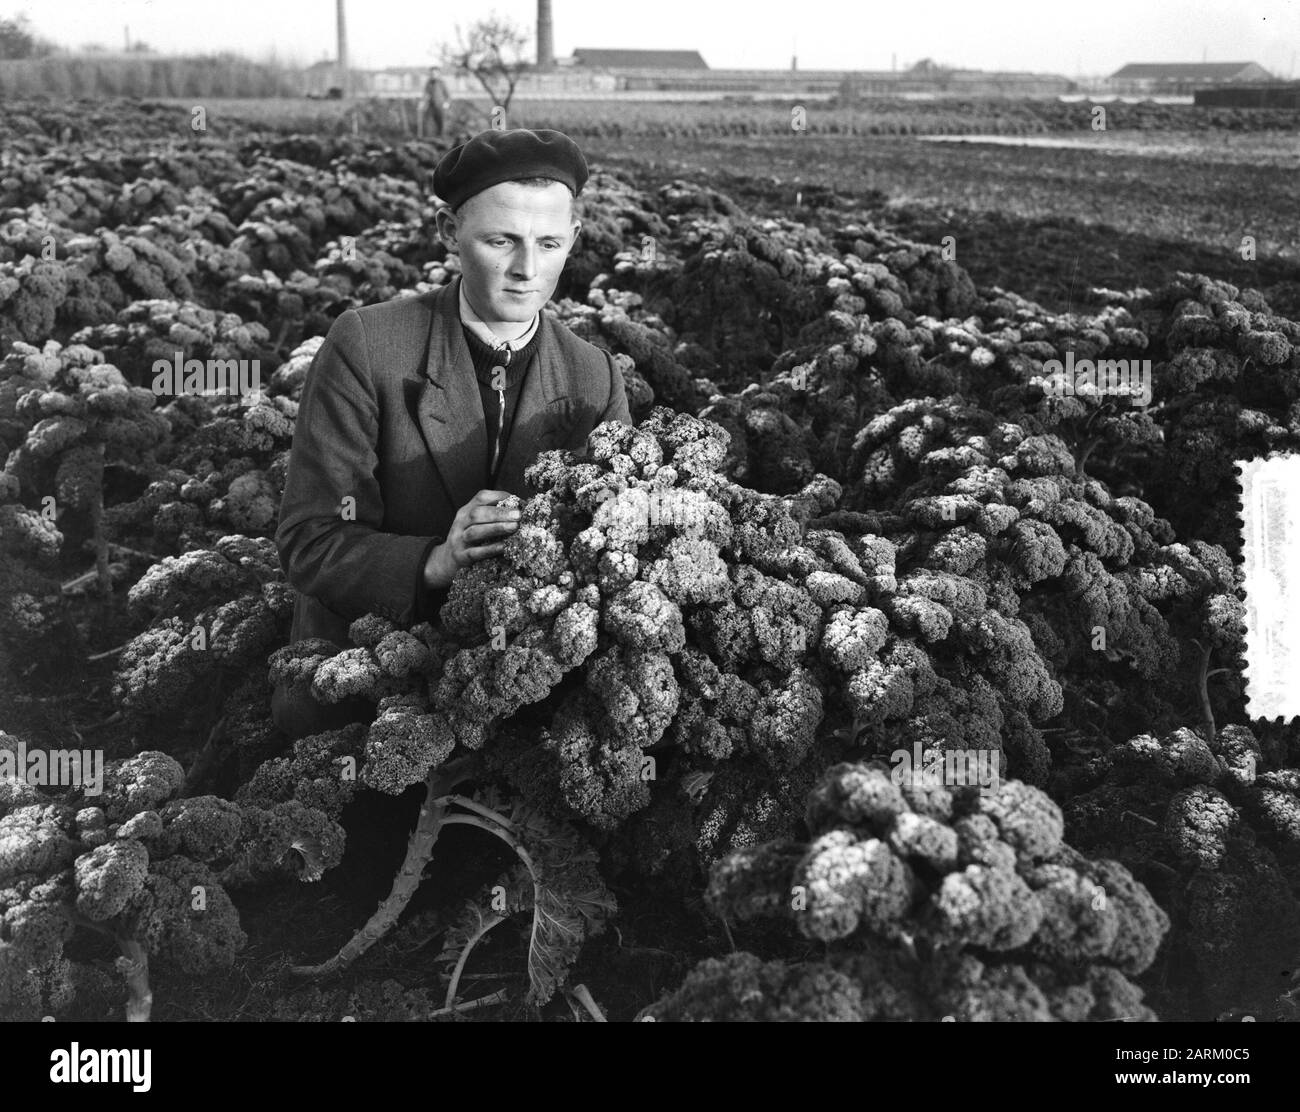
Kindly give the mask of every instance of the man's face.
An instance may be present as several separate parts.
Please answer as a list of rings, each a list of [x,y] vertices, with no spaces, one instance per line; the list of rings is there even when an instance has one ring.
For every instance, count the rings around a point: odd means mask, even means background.
[[[495,185],[469,199],[455,216],[445,209],[438,213],[438,229],[446,246],[459,251],[465,294],[475,311],[488,323],[526,323],[550,300],[582,223],[572,217],[570,193],[565,185],[556,181],[545,187],[529,187],[507,182]]]

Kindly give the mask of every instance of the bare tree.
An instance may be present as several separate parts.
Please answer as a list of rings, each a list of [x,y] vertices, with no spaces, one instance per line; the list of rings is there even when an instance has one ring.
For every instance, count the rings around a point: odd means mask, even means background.
[[[30,21],[25,14],[21,13],[15,17],[0,19],[0,59],[18,59],[46,57],[54,52],[54,45],[33,32]]]
[[[489,116],[493,105],[508,110],[519,80],[529,67],[524,54],[532,36],[525,27],[494,13],[488,17],[474,21],[466,28],[456,27],[457,43],[453,46],[444,46],[441,52],[441,63],[456,73],[473,77],[489,95]]]

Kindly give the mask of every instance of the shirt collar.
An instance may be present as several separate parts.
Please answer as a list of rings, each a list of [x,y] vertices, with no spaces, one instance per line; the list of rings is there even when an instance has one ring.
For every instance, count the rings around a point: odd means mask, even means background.
[[[516,339],[507,341],[496,335],[474,311],[467,300],[462,279],[459,289],[459,309],[462,323],[487,344],[495,349],[505,343],[512,350],[520,350],[532,339],[540,324],[540,313],[536,315],[527,330]]]

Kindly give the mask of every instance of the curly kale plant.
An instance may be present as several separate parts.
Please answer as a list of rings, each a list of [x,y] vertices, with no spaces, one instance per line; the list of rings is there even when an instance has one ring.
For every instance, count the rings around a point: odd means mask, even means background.
[[[129,385],[117,368],[104,362],[100,353],[79,344],[61,349],[51,344],[41,353],[26,345],[18,345],[0,368],[0,375],[21,390],[13,404],[13,421],[24,436],[5,464],[5,475],[17,480],[25,498],[53,490],[59,509],[72,509],[87,514],[100,592],[107,595],[112,589],[104,500],[105,467],[112,464],[138,462],[146,459],[170,432],[169,421],[156,410],[156,398],[150,390]],[[60,368],[52,376],[39,369],[33,378],[33,364],[57,360]]]
[[[229,680],[244,673],[287,637],[294,592],[284,581],[273,543],[268,539],[233,535],[222,537],[213,548],[192,550],[152,565],[132,587],[128,596],[128,613],[147,627],[121,649],[112,693],[121,710],[141,720],[185,714],[197,706],[216,706]]]
[[[836,504],[840,488],[822,476],[789,499],[757,494],[720,476],[728,434],[717,425],[659,408],[636,430],[610,422],[591,433],[586,453],[544,452],[526,475],[535,492],[500,558],[467,568],[453,583],[436,629],[426,624],[406,632],[373,615],[352,624],[348,649],[308,640],[276,652],[272,679],[309,689],[323,703],[364,695],[378,704],[358,775],[363,784],[395,794],[424,779],[428,798],[394,893],[340,959],[350,959],[387,929],[414,889],[446,807],[441,804],[464,766],[483,771],[537,811],[563,823],[579,818],[608,836],[644,810],[650,827],[665,820],[671,828],[653,859],[694,844],[708,858],[726,850],[713,811],[776,777],[807,778],[871,736],[879,741],[902,719],[908,740],[939,749],[1006,748],[1041,768],[1043,747],[1030,722],[1060,710],[1060,694],[1023,625],[988,608],[982,588],[951,573],[895,577],[893,546],[877,536],[808,527]],[[937,674],[926,650],[952,632],[952,655]],[[776,810],[794,820],[788,800]]]
[[[343,829],[324,813],[292,800],[263,807],[237,804],[214,796],[181,797],[185,773],[174,759],[159,751],[146,751],[103,767],[103,780],[59,798],[42,793],[20,776],[0,777],[0,1015],[31,1020],[68,1005],[76,977],[64,946],[81,929],[113,939],[129,992],[127,1019],[149,1020],[152,1002],[150,966],[198,975],[228,967],[246,939],[227,889],[287,875],[314,881],[342,859]],[[22,751],[16,739],[0,732],[0,768],[18,764]]]
[[[770,841],[729,855],[715,865],[707,897],[714,912],[735,920],[784,920],[794,932],[781,943],[782,957],[797,958],[799,937],[824,946],[804,961],[766,961],[746,951],[699,964],[682,986],[642,1012],[641,1018],[689,1020],[849,1020],[1066,1021],[1156,1018],[1130,979],[1152,964],[1169,920],[1128,870],[1113,860],[1088,860],[1064,843],[1062,812],[1043,792],[1016,780],[1003,781],[991,790],[949,789],[914,776],[898,778],[878,764],[846,763],[831,768],[806,801],[807,841]]]
[[[1159,738],[1143,734],[1113,748],[1068,779],[1061,790],[1070,797],[1064,808],[1070,839],[1086,850],[1113,854],[1145,882],[1173,920],[1169,951],[1183,1008],[1208,1020],[1233,1006],[1261,1010],[1276,992],[1279,962],[1300,949],[1300,903],[1295,896],[1300,870],[1300,772],[1282,763],[1286,753],[1275,745],[1267,747],[1245,726],[1227,725],[1210,739],[1186,727]]]

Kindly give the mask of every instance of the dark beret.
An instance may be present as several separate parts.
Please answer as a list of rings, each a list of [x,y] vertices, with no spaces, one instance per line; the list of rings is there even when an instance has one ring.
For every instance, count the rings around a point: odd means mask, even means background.
[[[518,128],[509,130],[487,130],[447,152],[437,164],[433,178],[433,189],[437,197],[455,209],[470,197],[501,182],[528,177],[545,177],[564,182],[577,196],[590,176],[587,163],[577,144],[565,134],[555,130]]]

